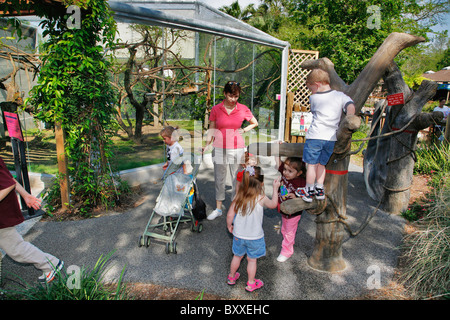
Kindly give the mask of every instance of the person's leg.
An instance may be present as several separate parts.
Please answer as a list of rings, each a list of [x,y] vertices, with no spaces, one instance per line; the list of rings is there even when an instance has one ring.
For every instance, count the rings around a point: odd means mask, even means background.
[[[232,185],[232,189],[231,191],[232,197],[234,197],[236,190],[236,180],[237,174],[242,168],[241,161],[242,163],[243,153],[244,155],[246,149],[242,148],[240,149],[231,149],[227,150],[227,156],[226,160],[228,164],[230,171]]]
[[[224,163],[224,158],[223,149],[215,148],[213,151],[214,176],[215,187],[216,209],[207,216],[207,220],[213,220],[218,217],[222,215],[222,203],[225,199],[225,194],[226,174],[227,167]]]
[[[282,247],[280,255],[287,258],[291,257],[294,252],[294,247],[296,232],[298,228],[298,224],[301,218],[301,215],[299,215],[288,219],[282,215],[282,223],[281,232],[283,236]],[[284,261],[287,259],[282,259],[282,257],[277,261]]]
[[[255,279],[257,268],[257,259],[255,258],[251,258],[247,257],[247,268],[248,282],[249,284],[253,284],[255,283]]]
[[[243,257],[244,256],[240,256],[234,255],[231,262],[230,266],[230,270],[229,277],[231,278],[235,278],[237,270],[239,269],[241,261]]]
[[[247,250],[247,272],[248,278],[247,285],[245,289],[250,292],[260,288],[265,284],[259,279],[255,279],[257,268],[257,259],[263,256],[265,256],[266,252],[265,240],[263,236],[263,238],[256,240],[246,240]]]
[[[46,273],[50,272],[59,264],[59,259],[50,254],[44,252],[32,244],[24,240],[20,234],[17,231],[15,227],[0,229],[0,248],[12,259],[20,263],[26,263],[33,264],[36,268],[41,270]]]
[[[296,195],[301,197],[305,202],[312,202],[315,194],[315,184],[316,176],[317,172],[316,172],[318,164],[308,164],[307,162],[306,182],[306,186],[305,187],[301,189],[299,194],[296,193]]]
[[[215,196],[216,200],[221,202],[225,200],[225,188],[227,172],[227,167],[224,161],[224,149],[215,148],[213,152],[214,171],[215,187]],[[222,209],[219,206],[218,209]]]
[[[323,149],[320,155],[319,162],[317,166],[316,173],[315,198],[319,200],[324,200],[325,198],[324,182],[326,177],[326,166],[332,154],[333,154],[335,142],[333,141],[323,141]]]
[[[241,261],[245,254],[246,250],[245,246],[244,245],[245,241],[234,236],[233,235],[232,251],[234,256],[233,257],[230,266],[230,271],[227,278],[227,283],[230,285],[234,285],[239,278],[240,274],[236,271],[239,269]]]
[[[317,164],[316,173],[316,185],[319,185],[323,187],[325,179],[326,173],[326,166],[325,166],[321,164]]]
[[[306,181],[306,186],[307,188],[311,186],[314,187],[315,181],[316,181],[317,169],[318,164],[307,164]]]

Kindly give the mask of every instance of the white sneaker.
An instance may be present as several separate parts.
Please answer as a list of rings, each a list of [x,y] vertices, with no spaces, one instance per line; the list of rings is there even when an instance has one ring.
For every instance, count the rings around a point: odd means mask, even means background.
[[[218,209],[215,209],[211,214],[207,216],[207,220],[213,220],[218,217],[222,215],[222,210]]]
[[[281,254],[277,257],[277,261],[280,262],[284,262],[290,258],[285,256]]]
[[[49,283],[54,280],[54,279],[56,276],[62,269],[64,265],[64,262],[61,260],[60,259],[56,267],[53,268],[53,270],[47,273],[45,273],[41,276],[38,279],[39,282],[48,283]]]

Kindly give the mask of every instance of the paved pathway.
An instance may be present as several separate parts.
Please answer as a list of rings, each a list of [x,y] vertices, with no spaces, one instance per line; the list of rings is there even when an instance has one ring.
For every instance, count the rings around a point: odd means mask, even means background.
[[[302,217],[296,238],[295,253],[288,261],[281,263],[276,261],[280,248],[282,238],[276,226],[282,221],[276,210],[265,210],[264,226],[267,249],[267,256],[258,260],[257,276],[265,282],[265,287],[250,294],[244,291],[246,279],[246,261],[241,265],[240,272],[242,277],[233,288],[225,283],[232,255],[231,250],[232,239],[226,228],[225,215],[211,221],[203,221],[203,233],[192,233],[188,224],[181,229],[177,238],[177,254],[165,254],[165,244],[154,241],[149,248],[138,247],[138,239],[145,227],[162,184],[147,183],[144,187],[148,201],[140,206],[124,213],[81,221],[63,222],[36,222],[26,234],[25,239],[63,259],[66,265],[93,266],[100,256],[116,250],[109,264],[108,278],[116,280],[124,266],[126,270],[125,281],[132,282],[150,283],[186,289],[240,299],[296,300],[303,299],[327,300],[334,299],[351,299],[367,293],[369,278],[379,271],[381,286],[387,285],[392,278],[397,261],[404,223],[402,218],[379,211],[366,229],[355,238],[346,237],[343,246],[343,255],[348,267],[344,271],[334,274],[315,271],[307,265],[307,258],[312,252],[315,235],[314,216],[306,214]],[[378,204],[366,194],[361,168],[350,165],[348,195],[348,224],[356,231]],[[214,203],[213,169],[205,164],[198,175],[199,192],[207,204],[209,213]],[[41,273],[32,266],[17,264],[7,257],[3,258],[3,273],[15,273],[29,283],[33,283]],[[273,175],[266,175],[266,185],[270,193]],[[12,282],[7,278],[3,284],[7,285]],[[229,200],[223,204],[229,207]]]

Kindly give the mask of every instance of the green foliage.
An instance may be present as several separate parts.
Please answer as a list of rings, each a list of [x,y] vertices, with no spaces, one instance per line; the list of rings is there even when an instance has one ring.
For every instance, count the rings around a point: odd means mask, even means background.
[[[352,140],[358,140],[366,138],[370,130],[370,127],[363,123],[357,131],[352,134]],[[365,141],[356,141],[351,143],[351,151],[355,151],[359,149],[362,143],[363,144],[367,142]],[[362,150],[361,149],[358,153],[358,154],[362,154]]]
[[[403,1],[399,0],[385,1],[346,1],[342,0],[334,1],[305,0],[297,1],[293,4],[292,18],[299,21],[300,28],[295,42],[302,47],[300,49],[316,50],[320,51],[320,56],[327,57],[334,63],[337,72],[345,82],[350,83],[355,79],[384,40],[392,31],[399,31],[397,25],[399,18],[404,11]],[[369,28],[367,23],[372,14],[368,9],[372,5],[379,6],[381,19],[378,27]]]
[[[440,70],[445,67],[450,66],[450,48],[448,48],[444,51],[443,56],[440,61],[436,64],[436,70]]]
[[[264,0],[260,6],[252,11],[252,16],[249,20],[250,24],[280,39],[288,41],[293,49],[316,50],[320,52],[320,57],[327,57],[334,63],[336,71],[345,82],[349,83],[353,82],[388,35],[393,32],[405,32],[426,38],[431,30],[430,27],[437,24],[444,13],[448,12],[448,1],[425,1],[421,2],[397,0],[382,1],[336,0],[280,0],[276,1]],[[378,14],[369,7],[379,8]],[[398,63],[405,62],[407,56],[403,55],[403,59]],[[379,26],[376,19],[379,15]]]
[[[65,151],[70,160],[69,167],[69,174],[71,181],[72,200],[81,204],[80,212],[87,212],[97,205],[107,205],[115,195],[111,191],[113,187],[106,164],[109,156],[111,116],[115,113],[113,106],[115,98],[108,77],[111,62],[105,58],[105,53],[113,44],[116,31],[116,26],[106,0],[93,0],[75,1],[67,1],[67,5],[74,3],[81,7],[81,28],[69,28],[66,11],[51,14],[45,11],[45,17],[41,24],[44,30],[43,35],[49,38],[43,45],[42,64],[38,83],[31,92],[31,97],[28,101],[35,109],[35,118],[50,123],[61,123],[66,135]]]
[[[427,145],[422,145],[416,150],[416,154],[417,160],[414,167],[414,173],[427,174],[432,174],[436,173],[437,176],[440,173],[450,172],[450,144],[440,143],[439,144]]]
[[[421,75],[417,74],[411,76],[405,75],[403,77],[406,84],[412,89],[416,91],[419,87],[423,80],[426,80],[426,78]]]
[[[199,96],[197,95],[192,95],[190,98],[188,106],[191,111],[192,119],[197,120],[204,122],[205,113],[206,105],[206,95]]]
[[[60,272],[54,281],[48,284],[33,286],[28,285],[24,288],[13,290],[4,291],[7,300],[99,300],[126,300],[130,299],[126,287],[123,282],[123,276],[126,268],[123,268],[118,280],[117,284],[112,284],[105,283],[104,278],[106,269],[105,268],[114,251],[105,256],[101,255],[95,265],[91,270],[83,266],[80,271],[79,283],[75,283],[74,278],[72,274],[68,275],[64,272]]]
[[[415,231],[406,236],[402,246],[404,251],[405,263],[401,276],[401,280],[406,286],[415,298],[421,299],[440,298],[450,299],[450,280],[448,276],[450,271],[450,240],[450,145],[442,143],[438,145],[423,146],[416,151],[417,159],[414,172],[432,175],[430,184],[432,192],[426,194],[424,199],[417,199],[402,215],[405,219],[414,222]]]
[[[415,224],[416,231],[406,236],[403,246],[405,252],[404,256],[406,261],[401,276],[401,280],[408,288],[415,298],[422,299],[445,298],[450,300],[450,277],[448,276],[450,272],[450,198],[450,176],[448,171],[441,176],[441,178],[434,189],[433,198],[430,204],[423,208],[425,213]]]
[[[450,146],[447,144],[434,144],[430,146],[426,145],[421,145],[416,152],[417,161],[415,162],[414,171],[415,174],[423,174],[430,175],[431,177],[430,185],[433,190],[437,190],[443,186],[442,181],[448,180],[448,176],[450,171]],[[425,199],[418,199],[403,212],[402,211],[402,216],[409,221],[416,221],[423,218],[436,204],[437,198],[435,193],[431,193],[426,195]]]
[[[436,200],[434,194],[430,193],[432,194],[427,194],[424,199],[417,199],[413,204],[409,205],[407,209],[403,212],[401,214],[402,217],[411,222],[413,222],[423,218],[434,204],[435,200]]]

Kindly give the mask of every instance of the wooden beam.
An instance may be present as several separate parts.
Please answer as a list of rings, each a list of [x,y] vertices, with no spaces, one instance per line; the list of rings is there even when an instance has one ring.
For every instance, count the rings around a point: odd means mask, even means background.
[[[68,208],[70,200],[69,191],[69,179],[67,167],[67,158],[65,152],[65,146],[64,148],[65,140],[64,131],[62,127],[60,121],[55,124],[55,129],[56,149],[57,155],[58,169],[60,176],[61,203],[62,209],[65,212]]]

